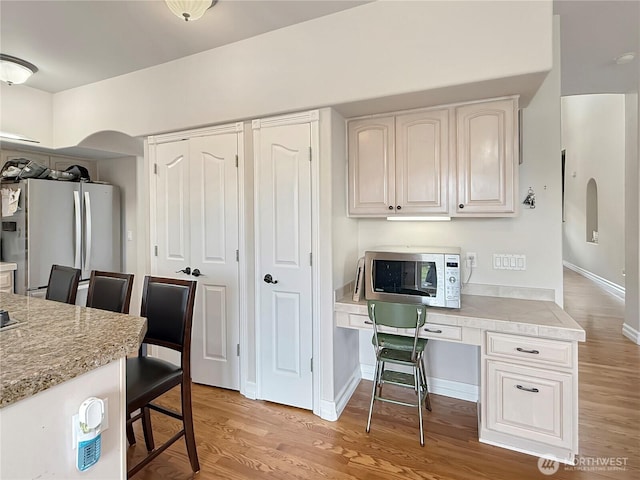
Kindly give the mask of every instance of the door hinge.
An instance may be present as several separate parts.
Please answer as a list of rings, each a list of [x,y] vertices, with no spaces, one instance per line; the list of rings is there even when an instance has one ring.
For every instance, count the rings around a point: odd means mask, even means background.
[[[156,244],[154,247],[154,251],[156,258],[158,255],[158,247]]]
[[[311,254],[310,252],[309,257],[310,266],[312,266],[312,252]]]
[[[240,346],[241,345],[237,344],[237,356],[240,356]]]
[[[309,150],[309,160],[311,163],[312,159],[312,148],[310,145]]]
[[[239,163],[239,158],[237,154],[235,156],[235,162],[236,168],[238,167]]]
[[[157,176],[158,172],[157,163],[154,163],[153,170],[154,170],[154,174],[156,174]]]
[[[313,358],[311,358],[310,361],[310,369],[312,373],[313,371]]]
[[[236,260],[238,263],[239,259],[239,250],[236,250]]]

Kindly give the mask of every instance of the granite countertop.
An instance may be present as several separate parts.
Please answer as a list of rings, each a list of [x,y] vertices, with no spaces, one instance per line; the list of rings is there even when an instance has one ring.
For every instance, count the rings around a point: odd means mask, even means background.
[[[0,331],[0,408],[4,407],[107,364],[124,356],[136,354],[148,327],[145,318],[78,306],[13,294],[0,294],[0,308],[8,311],[12,321],[17,319],[18,323]]]
[[[586,337],[584,329],[558,305],[553,301],[530,300],[474,295],[461,295],[461,309],[436,308],[432,307],[428,308],[426,322],[431,323],[476,328],[486,330],[543,337],[562,340],[585,341]],[[333,310],[362,315],[368,315],[366,301],[355,302],[348,295],[336,301]]]

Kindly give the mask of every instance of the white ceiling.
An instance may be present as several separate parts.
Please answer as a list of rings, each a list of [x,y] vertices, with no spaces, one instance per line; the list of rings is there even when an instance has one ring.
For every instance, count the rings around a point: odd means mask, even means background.
[[[173,60],[284,27],[354,7],[368,2],[348,0],[221,0],[200,19],[192,22],[186,22],[173,15],[163,0],[114,0],[106,1],[84,0],[52,0],[46,1],[16,0],[0,0],[0,48],[2,53],[21,58],[37,66],[40,70],[28,80],[27,85],[47,92],[56,92],[102,80]]]
[[[277,1],[221,0],[200,20],[187,23],[174,16],[161,0],[70,1],[66,0],[35,1],[25,0],[0,0],[0,49],[2,53],[22,58],[38,66],[39,72],[28,80],[27,85],[50,92],[56,92],[145,68],[283,27],[356,6],[367,2],[346,0],[291,0]],[[638,89],[638,60],[626,65],[615,65],[614,57],[624,52],[640,50],[638,43],[639,1],[587,1],[555,0],[553,10],[561,16],[562,80],[562,94],[595,93],[622,93]]]
[[[561,33],[561,90],[563,95],[602,93],[624,93],[638,91],[638,57],[640,50],[639,24],[640,20],[640,0],[619,0],[589,1],[555,0],[553,12],[560,15]],[[636,58],[631,64],[617,65],[613,59],[626,52],[636,52]]]

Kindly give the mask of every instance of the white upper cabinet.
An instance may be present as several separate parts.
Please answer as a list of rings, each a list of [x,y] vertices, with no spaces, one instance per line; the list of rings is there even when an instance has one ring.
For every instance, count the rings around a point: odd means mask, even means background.
[[[500,99],[440,107],[385,116],[350,120],[348,124],[349,198],[349,216],[369,217],[432,215],[469,216],[515,216],[515,197],[517,186],[518,137],[517,118],[517,96]]]
[[[448,147],[449,135],[449,111],[444,109],[400,115],[396,117],[396,213],[417,214],[426,214],[447,213],[448,171],[449,151]]]
[[[355,120],[348,123],[349,175],[349,214],[359,216],[384,216],[394,212],[396,203],[395,182],[396,171],[395,160],[395,135],[394,116]]]
[[[366,118],[349,122],[349,214],[355,216],[383,216],[407,214],[447,213],[448,151],[448,109],[417,112],[397,116]]]
[[[456,107],[457,137],[457,202],[455,211],[457,215],[504,215],[515,214],[515,204],[514,199],[517,183],[515,164],[518,160],[517,98],[510,98],[501,100],[482,102]]]

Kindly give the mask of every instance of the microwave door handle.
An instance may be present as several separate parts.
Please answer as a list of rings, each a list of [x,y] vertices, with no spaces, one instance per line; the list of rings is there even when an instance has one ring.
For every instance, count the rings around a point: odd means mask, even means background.
[[[75,241],[74,264],[74,268],[80,268],[81,258],[81,236],[82,232],[81,221],[81,213],[79,191],[73,191],[74,201],[75,228]]]
[[[91,251],[92,241],[92,216],[90,195],[89,192],[84,192],[85,208],[86,234],[85,256],[84,265],[84,269],[90,269]]]

